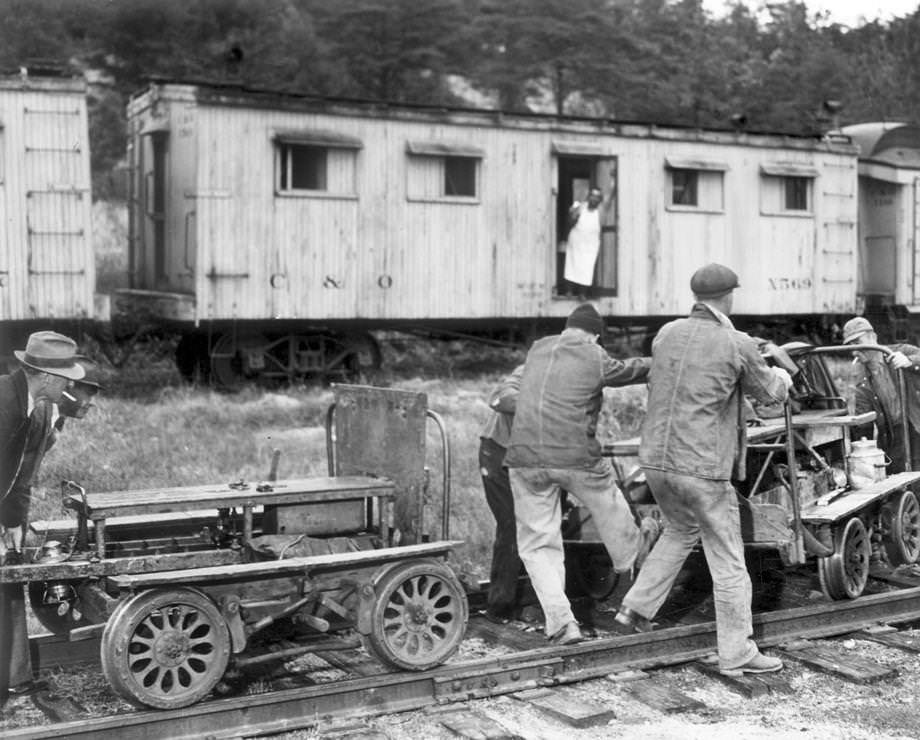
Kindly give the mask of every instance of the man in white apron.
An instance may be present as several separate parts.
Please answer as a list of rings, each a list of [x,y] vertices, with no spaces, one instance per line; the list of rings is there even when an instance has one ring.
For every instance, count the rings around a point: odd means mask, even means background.
[[[600,188],[590,188],[586,202],[575,202],[569,211],[570,230],[567,239],[566,256],[564,274],[568,291],[574,291],[580,300],[587,298],[594,279],[594,271],[600,243],[600,215],[599,206],[603,199]]]

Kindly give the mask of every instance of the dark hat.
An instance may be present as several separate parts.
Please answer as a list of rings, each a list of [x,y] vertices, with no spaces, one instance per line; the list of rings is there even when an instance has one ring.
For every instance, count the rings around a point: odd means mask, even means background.
[[[874,332],[874,328],[868,320],[863,317],[854,317],[845,323],[843,329],[843,343],[848,344],[852,342],[868,332]]]
[[[15,357],[24,365],[39,371],[73,380],[78,380],[84,377],[85,372],[83,367],[76,362],[76,343],[70,338],[52,331],[42,331],[31,334],[27,341],[25,351],[14,350]]]
[[[94,361],[83,355],[76,355],[75,358],[78,364],[82,366],[84,370],[84,377],[77,381],[78,384],[91,386],[98,390],[103,388],[104,373]]]
[[[710,263],[698,269],[691,278],[690,285],[692,292],[697,296],[704,298],[715,298],[723,296],[729,293],[734,289],[739,287],[738,277],[734,271],[723,265],[716,263]]]
[[[578,328],[592,334],[603,335],[604,329],[604,321],[594,306],[589,303],[584,303],[577,306],[571,313],[566,321],[565,328]]]

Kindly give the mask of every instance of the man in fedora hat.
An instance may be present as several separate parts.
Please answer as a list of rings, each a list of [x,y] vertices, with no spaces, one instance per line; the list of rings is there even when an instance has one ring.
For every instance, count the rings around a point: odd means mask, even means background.
[[[902,473],[906,468],[901,408],[896,371],[903,370],[905,379],[906,405],[910,431],[911,469],[920,469],[920,372],[920,347],[908,344],[887,345],[892,352],[888,354],[871,350],[854,351],[854,359],[860,370],[854,390],[854,409],[856,413],[876,411],[875,430],[878,444],[892,460],[888,473]],[[843,328],[843,344],[848,345],[879,345],[879,340],[873,326],[866,318],[858,316],[847,321]],[[853,430],[856,435],[873,436],[871,424],[868,428]]]
[[[649,358],[615,359],[598,342],[604,331],[604,321],[592,304],[584,302],[572,311],[561,334],[542,338],[532,345],[526,358],[518,392],[513,407],[495,406],[498,411],[515,412],[506,459],[513,494],[518,550],[545,615],[545,635],[555,644],[573,644],[583,637],[565,592],[565,568],[561,521],[561,490],[575,496],[591,513],[616,573],[631,572],[647,551],[650,536],[638,526],[626,500],[617,485],[611,463],[601,455],[601,446],[596,437],[596,427],[603,400],[603,389],[644,382],[648,374]]]
[[[642,427],[638,459],[664,519],[664,532],[649,555],[615,617],[619,632],[646,631],[667,596],[687,557],[700,540],[712,576],[716,616],[719,668],[729,676],[781,670],[781,660],[761,654],[752,638],[751,583],[745,564],[737,497],[730,479],[743,477],[739,463],[743,461],[745,437],[741,408],[745,394],[764,404],[785,402],[793,380],[786,370],[766,365],[753,338],[734,328],[730,320],[734,290],[739,287],[738,276],[727,266],[713,263],[696,270],[689,284],[696,301],[689,316],[670,322],[660,329],[653,343],[646,417]]]
[[[54,439],[53,429],[58,411],[56,405],[73,382],[84,378],[85,370],[76,360],[76,344],[72,339],[52,331],[40,331],[29,336],[25,350],[13,352],[21,367],[8,375],[0,376],[0,536],[0,554],[3,566],[22,563],[21,552],[27,526],[32,484],[46,451]],[[2,586],[0,613],[0,706],[6,699],[8,691],[32,684],[23,588],[16,583]]]

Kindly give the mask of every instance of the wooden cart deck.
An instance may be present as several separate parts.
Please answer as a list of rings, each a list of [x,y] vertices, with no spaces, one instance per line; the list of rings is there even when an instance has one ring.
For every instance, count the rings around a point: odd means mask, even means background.
[[[106,536],[106,522],[110,517],[148,515],[185,512],[201,509],[242,508],[244,521],[244,542],[252,539],[253,511],[257,506],[269,506],[327,504],[332,501],[351,501],[375,498],[390,501],[395,497],[395,485],[386,478],[352,475],[344,476],[284,480],[258,484],[234,483],[198,486],[92,493],[82,496],[69,493],[63,504],[94,523],[98,558],[105,558]]]

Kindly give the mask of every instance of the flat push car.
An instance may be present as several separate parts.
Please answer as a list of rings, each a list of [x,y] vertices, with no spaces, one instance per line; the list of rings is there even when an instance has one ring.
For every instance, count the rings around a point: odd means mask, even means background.
[[[327,419],[327,449],[330,477],[88,494],[75,484],[65,484],[65,505],[76,513],[76,521],[36,523],[33,527],[46,541],[27,554],[27,564],[1,569],[0,583],[26,583],[35,616],[52,632],[101,633],[100,656],[105,678],[119,695],[136,706],[170,709],[189,705],[205,697],[232,667],[270,658],[258,648],[279,633],[287,640],[284,656],[362,645],[386,665],[403,670],[424,670],[446,661],[462,642],[468,618],[467,598],[460,582],[443,560],[459,542],[448,540],[449,488],[449,445],[443,422],[427,408],[425,394],[338,384]],[[427,484],[425,446],[428,422],[433,419],[441,435],[444,473],[441,538],[431,542],[422,532]]]
[[[873,563],[893,567],[917,562],[920,552],[920,507],[916,493],[920,472],[910,470],[910,435],[905,425],[903,457],[909,469],[889,474],[886,468],[890,460],[870,438],[876,413],[849,414],[847,401],[839,392],[825,359],[828,355],[852,357],[854,347],[818,347],[798,342],[783,345],[773,358],[792,372],[794,383],[790,402],[774,409],[757,409],[746,429],[746,480],[734,482],[739,498],[743,541],[748,549],[775,551],[785,566],[815,565],[822,592],[830,599],[855,599],[863,593]],[[567,558],[580,591],[600,600],[614,591],[618,582],[586,511],[577,505],[568,512],[564,529]],[[640,439],[632,438],[605,445],[604,453],[611,458],[624,491],[639,521],[660,516],[640,469],[635,464]],[[903,372],[898,370],[902,425],[908,423]],[[860,346],[859,351],[891,353],[885,346]]]

